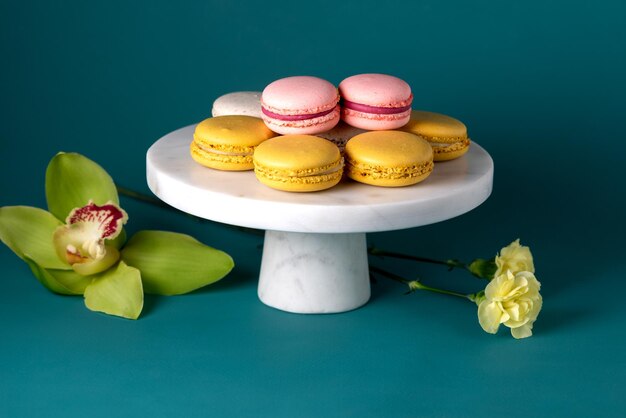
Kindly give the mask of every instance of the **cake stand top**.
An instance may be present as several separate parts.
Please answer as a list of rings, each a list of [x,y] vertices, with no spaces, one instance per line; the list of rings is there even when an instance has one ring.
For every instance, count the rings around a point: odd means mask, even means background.
[[[493,161],[487,152],[475,142],[466,155],[456,160],[436,163],[433,173],[424,181],[412,186],[397,188],[386,188],[371,186],[347,180],[328,190],[310,193],[293,193],[274,190],[258,182],[253,171],[233,172],[215,170],[201,166],[192,160],[189,150],[195,124],[172,132],[155,142],[147,152],[147,178],[150,189],[163,201],[180,210],[202,218],[224,223],[259,229],[295,232],[322,233],[351,233],[395,230],[425,225],[449,219],[467,212],[484,202],[491,193],[493,177]]]

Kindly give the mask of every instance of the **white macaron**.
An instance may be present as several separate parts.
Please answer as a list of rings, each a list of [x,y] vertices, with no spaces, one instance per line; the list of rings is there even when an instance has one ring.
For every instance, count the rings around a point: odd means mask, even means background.
[[[212,116],[245,115],[260,118],[262,117],[261,104],[260,102],[261,92],[251,91],[229,93],[221,96],[214,101],[212,109]]]

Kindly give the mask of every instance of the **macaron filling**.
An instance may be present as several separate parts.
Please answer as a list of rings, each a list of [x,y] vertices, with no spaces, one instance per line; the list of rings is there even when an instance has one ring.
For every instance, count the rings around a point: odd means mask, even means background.
[[[254,147],[241,147],[237,148],[233,147],[227,147],[215,148],[212,146],[208,146],[201,144],[197,144],[198,148],[206,152],[220,155],[235,156],[252,156],[254,151]]]
[[[248,170],[253,168],[253,155],[250,153],[241,153],[217,152],[213,149],[209,149],[199,146],[196,142],[192,142],[191,147],[191,154],[192,158],[202,165],[223,170],[224,168],[213,165],[214,163],[235,165],[239,168],[230,168],[230,170]]]
[[[325,111],[311,114],[291,114],[293,115],[285,114],[279,114],[272,112],[264,107],[262,109],[263,114],[271,118],[284,121],[299,121],[323,117],[330,114],[336,110],[337,106]]]
[[[342,102],[342,107],[360,112],[374,114],[396,114],[405,112],[411,109],[412,96],[408,101],[408,105],[397,107],[388,107],[372,106],[364,104],[354,102],[344,99]]]

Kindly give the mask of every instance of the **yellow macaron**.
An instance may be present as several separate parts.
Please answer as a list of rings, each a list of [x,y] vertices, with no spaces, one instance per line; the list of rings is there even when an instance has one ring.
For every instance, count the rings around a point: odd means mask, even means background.
[[[449,116],[433,112],[413,110],[411,113],[410,121],[404,126],[400,130],[412,133],[419,136],[429,142],[433,148],[434,154],[434,161],[444,161],[454,159],[463,155],[468,151],[470,144],[465,124],[458,120]]]
[[[275,189],[292,192],[309,192],[327,189],[335,185],[341,180],[343,169],[343,159],[337,146],[328,140],[316,136],[306,135],[284,135],[267,140],[258,146],[254,153],[254,163],[255,175],[260,182]]]
[[[190,149],[192,158],[201,165],[220,170],[235,171],[250,170],[254,168],[253,155],[255,148],[264,141],[277,135],[266,127],[262,119],[250,116],[236,115],[228,115],[209,118],[199,123],[196,127]]]
[[[345,151],[347,176],[359,182],[377,186],[390,187],[397,187],[415,184],[427,178],[433,170],[433,151],[428,142],[410,133],[399,131],[391,130],[389,131],[373,131],[359,134],[348,141]]]

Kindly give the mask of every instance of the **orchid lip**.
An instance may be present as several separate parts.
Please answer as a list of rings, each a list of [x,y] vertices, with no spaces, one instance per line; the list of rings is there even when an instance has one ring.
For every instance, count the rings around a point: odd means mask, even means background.
[[[84,275],[89,275],[106,270],[119,259],[119,253],[113,246],[107,245],[104,241],[113,239],[119,235],[128,217],[125,211],[110,201],[101,206],[97,205],[90,200],[85,206],[73,209],[67,218],[66,225],[62,225],[57,228],[53,236],[54,247],[60,259],[66,262],[78,273]]]
[[[67,225],[83,222],[96,223],[101,229],[101,238],[111,239],[116,237],[120,231],[120,226],[125,223],[128,217],[124,211],[111,202],[107,202],[105,205],[99,206],[90,201],[87,205],[80,208],[76,208],[71,212],[66,221]]]

